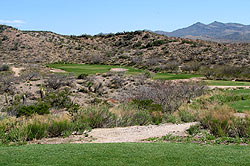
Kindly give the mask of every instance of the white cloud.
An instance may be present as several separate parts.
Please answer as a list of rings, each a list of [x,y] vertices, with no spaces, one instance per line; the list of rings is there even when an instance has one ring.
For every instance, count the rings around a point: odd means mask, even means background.
[[[22,20],[0,20],[0,24],[17,24],[18,25],[26,23]]]

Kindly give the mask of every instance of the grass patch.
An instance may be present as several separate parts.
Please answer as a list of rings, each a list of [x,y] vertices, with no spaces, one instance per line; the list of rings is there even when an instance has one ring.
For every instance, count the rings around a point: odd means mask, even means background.
[[[228,104],[226,105],[228,105],[232,108],[234,108],[237,112],[250,111],[250,89],[240,89],[238,90],[226,90],[225,92],[231,95],[232,96],[238,96],[242,99],[240,100],[226,103]]]
[[[180,74],[164,73],[156,73],[153,78],[153,79],[160,80],[168,80],[183,79],[188,79],[196,77],[202,77],[201,75],[191,74]]]
[[[123,68],[128,69],[127,75],[128,74],[134,75],[142,73],[142,70],[129,67],[114,65],[99,65],[81,64],[50,64],[46,66],[48,66],[52,68],[55,68],[64,70],[68,72],[72,72],[76,74],[77,75],[79,75],[83,73],[88,74],[105,73],[109,71],[110,71],[111,68]]]
[[[83,73],[88,74],[105,73],[109,71],[110,71],[111,68],[123,68],[128,69],[127,75],[134,75],[141,74],[146,71],[144,71],[140,69],[136,69],[131,67],[122,66],[114,65],[99,65],[81,64],[49,64],[48,67],[55,68],[67,71],[68,72],[72,72],[76,74],[77,75],[79,75]],[[187,79],[195,77],[201,77],[201,75],[189,74],[181,74],[163,73],[156,73],[153,77],[153,79],[166,80],[183,79]]]
[[[231,102],[233,103],[228,103],[228,105],[236,110],[238,111],[236,112],[250,111],[250,100],[239,100],[241,101]]]
[[[222,165],[250,165],[250,146],[244,146],[230,145],[232,146],[218,145],[208,146],[203,145],[178,143],[117,143],[115,144],[69,144],[47,145],[30,145],[22,146],[0,147],[0,165],[74,165],[146,165]]]
[[[205,82],[210,86],[250,86],[250,82],[233,81],[229,81],[215,80],[206,80]]]

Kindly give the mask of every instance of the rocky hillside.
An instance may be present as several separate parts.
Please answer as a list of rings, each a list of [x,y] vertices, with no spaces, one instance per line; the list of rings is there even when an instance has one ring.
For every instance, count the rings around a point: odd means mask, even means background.
[[[8,26],[0,25],[0,63],[37,63],[42,64],[61,61],[65,62],[84,63],[118,64],[136,66],[134,67],[145,68],[160,70],[170,67],[183,66],[195,67],[197,65],[202,66],[221,65],[225,64],[227,65],[250,66],[250,44],[243,43],[233,44],[220,43],[197,40],[185,39],[160,35],[151,32],[143,31],[128,32],[112,34],[91,36],[87,35],[77,36],[70,36],[60,35],[52,32],[40,31],[22,31]]]
[[[172,32],[156,31],[156,33],[165,35],[170,36],[187,38],[194,39],[198,39],[214,41],[229,42],[246,42],[250,43],[250,25],[246,25],[235,23],[223,23],[215,21],[215,22],[208,24],[207,25],[202,23],[198,22],[188,27],[176,30]]]

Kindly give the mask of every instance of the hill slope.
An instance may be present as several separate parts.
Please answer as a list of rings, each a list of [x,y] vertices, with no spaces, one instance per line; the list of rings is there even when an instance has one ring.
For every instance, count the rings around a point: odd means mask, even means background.
[[[204,66],[209,65],[216,65],[225,64],[229,65],[250,66],[250,44],[239,43],[237,44],[231,44],[210,42],[198,40],[183,39],[174,37],[168,37],[163,35],[159,35],[151,32],[143,31],[128,32],[112,34],[91,36],[87,35],[77,36],[70,36],[60,35],[52,32],[40,31],[21,31],[8,26],[0,25],[0,63],[42,63],[42,64],[60,61],[76,63],[91,63],[110,64],[129,65],[141,68],[147,68],[157,70],[161,70],[170,66],[188,65],[194,63]]]
[[[165,35],[169,36],[180,37],[195,39],[199,39],[215,41],[232,42],[250,42],[250,25],[246,25],[235,23],[223,23],[215,21],[215,22],[208,24],[207,25],[202,23],[198,22],[188,27],[176,30],[172,32],[156,31],[156,33]]]

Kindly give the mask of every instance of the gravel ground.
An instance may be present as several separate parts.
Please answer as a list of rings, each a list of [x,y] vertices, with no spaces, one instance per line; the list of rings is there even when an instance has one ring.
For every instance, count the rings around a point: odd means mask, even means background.
[[[71,143],[111,143],[132,142],[143,142],[143,140],[152,137],[159,137],[164,136],[168,134],[179,135],[177,136],[182,136],[186,135],[185,131],[192,125],[194,125],[198,123],[196,122],[191,122],[193,123],[173,124],[162,124],[158,125],[138,126],[125,127],[109,128],[101,128],[93,129],[89,134],[88,132],[88,137],[85,137],[85,135],[73,135],[69,137],[65,138],[52,138],[39,140],[30,142],[30,144],[50,144]]]

